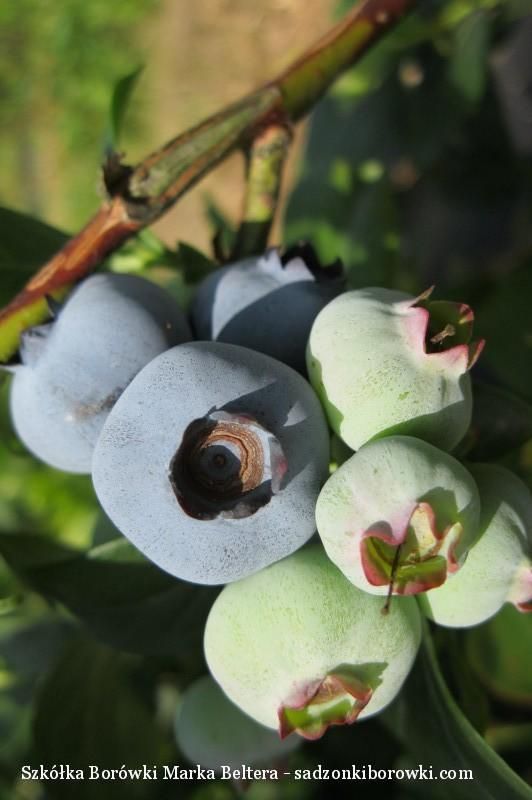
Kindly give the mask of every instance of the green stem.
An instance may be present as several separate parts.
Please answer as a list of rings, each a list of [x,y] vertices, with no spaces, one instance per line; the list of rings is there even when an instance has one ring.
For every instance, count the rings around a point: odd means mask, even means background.
[[[264,87],[190,130],[180,135],[139,164],[128,177],[125,195],[130,201],[129,214],[134,217],[149,221],[157,217],[206,173],[237,147],[243,145],[249,133],[260,121],[265,120],[278,108],[280,101],[279,91],[274,87]]]
[[[286,126],[272,125],[259,134],[252,143],[247,155],[247,176],[243,215],[236,242],[231,257],[231,261],[263,252],[266,248],[277,205],[283,168],[292,135]]]
[[[317,42],[272,83],[280,89],[283,99],[283,107],[291,120],[296,121],[311,109],[338,76],[362,56],[366,50],[401,19],[417,4],[416,0],[366,0],[357,5],[342,19],[340,23]]]

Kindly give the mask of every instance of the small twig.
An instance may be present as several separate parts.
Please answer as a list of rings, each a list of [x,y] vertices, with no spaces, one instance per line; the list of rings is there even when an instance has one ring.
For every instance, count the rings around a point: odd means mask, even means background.
[[[234,260],[263,252],[267,245],[270,231],[273,222],[280,189],[283,168],[291,138],[291,134],[287,126],[271,125],[258,135],[251,144],[247,154],[247,173],[246,190],[242,220],[231,257]]]

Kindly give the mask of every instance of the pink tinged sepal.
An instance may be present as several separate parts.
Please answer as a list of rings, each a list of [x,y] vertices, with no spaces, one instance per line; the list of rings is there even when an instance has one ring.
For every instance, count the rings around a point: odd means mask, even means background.
[[[485,339],[481,339],[470,343],[468,346],[469,356],[468,369],[471,369],[477,361],[481,354],[484,348],[485,344]]]
[[[330,726],[337,725],[352,724],[371,699],[374,689],[352,674],[342,671],[333,671],[320,680],[313,681],[300,690],[287,702],[278,709],[279,733],[282,740],[294,732],[309,740],[319,739]]]
[[[507,601],[511,603],[520,611],[524,613],[532,613],[532,566],[529,562],[521,565],[517,572],[514,582],[507,596]]]
[[[412,301],[406,301],[398,304],[404,316],[406,335],[415,354],[422,358],[428,358],[431,362],[440,364],[442,368],[462,374],[469,370],[477,361],[484,347],[485,340],[471,341],[473,329],[474,313],[468,305],[449,301],[431,301],[430,297],[434,288],[432,287]]]
[[[360,557],[365,576],[371,586],[392,586],[392,594],[411,595],[437,587],[443,584],[449,574],[455,572],[459,567],[456,555],[456,549],[463,532],[462,526],[458,522],[445,528],[442,532],[438,531],[434,512],[429,503],[421,502],[416,504],[403,530],[396,534],[385,524],[375,525],[363,532],[360,544]]]

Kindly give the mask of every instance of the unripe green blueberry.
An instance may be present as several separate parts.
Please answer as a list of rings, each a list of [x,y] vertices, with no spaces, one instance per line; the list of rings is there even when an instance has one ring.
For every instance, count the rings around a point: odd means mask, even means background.
[[[204,676],[192,684],[185,692],[177,714],[175,728],[177,742],[180,749],[190,762],[218,772],[223,764],[235,768],[243,764],[256,766],[269,764],[291,752],[299,746],[302,741],[296,736],[283,741],[272,730],[257,723],[231,702],[210,676]]]
[[[368,443],[336,470],[321,490],[316,507],[316,520],[319,533],[329,557],[355,586],[373,594],[414,594],[440,585],[446,580],[447,574],[456,571],[478,534],[479,498],[474,480],[465,468],[450,455],[421,440],[404,436],[393,436]]]
[[[355,451],[370,439],[392,433],[408,434],[424,439],[446,450],[452,449],[466,433],[471,417],[471,387],[467,371],[479,355],[483,343],[470,343],[473,314],[468,306],[456,303],[431,301],[428,292],[416,299],[402,292],[380,288],[370,288],[344,293],[329,303],[318,315],[312,327],[307,350],[307,367],[311,382],[320,396],[333,429]]]
[[[226,586],[215,602],[208,618],[205,633],[205,654],[212,675],[232,701],[261,724],[278,729],[282,738],[294,731],[309,739],[319,738],[330,725],[349,724],[357,719],[374,715],[390,703],[401,687],[413,663],[420,641],[420,617],[414,598],[399,598],[392,603],[388,614],[383,614],[382,599],[362,592],[348,582],[326,556],[320,545],[304,549],[242,581]]]
[[[471,466],[471,471],[478,485],[481,501],[480,538],[471,549],[463,566],[446,584],[425,594],[421,599],[422,610],[437,623],[449,627],[468,627],[482,623],[498,612],[505,602],[513,603],[520,611],[532,611],[532,496],[524,483],[508,470],[498,465],[487,464]]]

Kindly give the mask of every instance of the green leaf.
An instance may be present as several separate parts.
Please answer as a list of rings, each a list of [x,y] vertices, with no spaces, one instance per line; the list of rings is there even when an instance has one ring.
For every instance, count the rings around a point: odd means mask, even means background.
[[[449,65],[451,82],[469,103],[477,103],[483,96],[487,82],[488,50],[490,42],[491,20],[487,12],[479,10],[468,15],[457,28],[454,35],[453,48]]]
[[[218,204],[213,197],[207,194],[204,198],[205,215],[213,233],[213,238],[217,245],[224,253],[229,254],[232,250],[234,246],[236,238],[236,229],[229,218]]]
[[[184,242],[179,242],[174,264],[182,269],[184,278],[187,283],[194,283],[199,281],[215,269],[217,264],[200,251],[191,245]]]
[[[129,73],[117,81],[113,89],[110,108],[109,119],[109,125],[105,144],[107,152],[112,152],[117,150],[119,146],[120,138],[126,112],[129,105],[132,93],[144,68],[144,65],[139,65]]]
[[[132,653],[151,654],[173,654],[185,668],[195,672],[203,662],[202,651],[203,628],[211,606],[219,589],[182,582],[164,572],[148,561],[125,539],[119,538],[80,554],[40,536],[0,534],[0,552],[9,564],[31,587],[45,596],[63,604],[95,635],[104,642]]]
[[[335,98],[326,98],[314,114],[302,178],[291,196],[286,215],[284,240],[289,243],[301,240],[310,240],[324,263],[341,258],[347,266],[350,286],[379,285],[391,282],[398,263],[397,209],[386,173],[388,140],[381,142],[382,132],[394,126],[388,104],[380,101],[382,92],[377,92],[363,102],[346,104]]]
[[[58,654],[74,630],[74,626],[48,612],[39,614],[14,614],[7,618],[0,619],[0,648],[3,665],[10,671],[14,673],[19,681],[32,683],[45,672],[56,659]]]
[[[433,774],[437,777],[440,770],[467,770],[473,776],[471,780],[419,781],[409,784],[413,792],[417,789],[422,797],[439,800],[475,800],[532,800],[532,790],[493,750],[467,720],[449,692],[439,666],[429,634],[426,630],[423,644],[415,665],[400,695],[384,714],[388,726],[402,741],[414,766],[420,764],[425,766],[432,765]]]
[[[155,690],[146,678],[141,681],[140,663],[137,659],[114,652],[103,646],[88,640],[76,639],[67,648],[59,663],[45,681],[37,704],[34,726],[35,762],[48,766],[65,764],[84,771],[85,780],[75,782],[75,791],[71,782],[66,780],[49,781],[46,788],[46,797],[71,800],[74,795],[79,800],[139,800],[153,796],[153,782],[149,780],[88,780],[90,764],[102,769],[136,768],[172,762],[174,755],[170,741],[156,723],[154,711],[151,707]]]
[[[302,176],[290,199],[287,210],[285,240],[311,239],[323,260],[340,257],[348,266],[350,286],[385,285],[416,291],[419,287],[411,285],[416,278],[409,258],[406,262],[408,222],[405,218],[406,200],[421,176],[438,161],[465,114],[449,85],[447,74],[448,62],[435,49],[427,48],[422,53],[410,52],[407,61],[400,62],[398,52],[391,58],[377,88],[363,96],[353,97],[329,95],[321,101],[313,115]],[[409,71],[418,77],[411,86],[405,76]],[[409,285],[405,285],[406,266]]]
[[[48,567],[70,561],[78,555],[76,551],[46,536],[35,534],[9,533],[0,531],[0,553],[9,565],[17,572],[24,575],[38,569],[42,566]]]
[[[484,685],[494,694],[503,700],[517,704],[532,705],[532,621],[528,615],[519,612],[511,604],[506,604],[496,616],[486,623],[467,632],[466,639],[467,654],[473,669]]]
[[[161,270],[172,271],[174,275],[179,274],[181,281],[187,284],[196,283],[219,266],[202,252],[191,245],[184,242],[179,242],[176,250],[171,250],[147,228],[124,245],[119,251],[111,256],[109,263],[113,270],[119,272],[143,272],[149,276],[150,269],[157,283],[157,276]]]
[[[120,248],[109,256],[107,263],[112,271],[121,272],[141,272],[151,267],[167,263],[168,255],[173,256],[166,246],[150,229],[146,228],[140,231],[130,239],[125,242]]]
[[[463,631],[458,629],[448,629],[440,627],[435,630],[435,639],[440,669],[445,675],[447,687],[464,715],[471,724],[480,734],[484,735],[490,723],[491,711],[490,702],[485,689],[480,683],[468,660],[464,645]]]
[[[34,595],[20,601],[19,605],[9,613],[0,615],[0,778],[8,776],[3,774],[2,765],[9,765],[9,774],[13,769],[13,779],[20,773],[19,763],[25,763],[30,739],[30,725],[32,705],[41,677],[57,659],[74,630],[74,626],[59,618]]]
[[[68,238],[66,234],[30,216],[4,207],[0,207],[0,305],[7,304],[41,266],[56,252],[61,248]]]
[[[509,391],[474,379],[473,384],[473,416],[467,442],[468,449],[466,454],[468,459],[477,461],[494,460],[525,444],[532,436],[532,406]]]
[[[20,765],[26,762],[31,738],[31,705],[21,703],[14,695],[14,691],[8,692],[4,690],[0,692],[0,783],[5,783],[11,785],[17,781],[20,775]],[[13,800],[14,794],[3,795],[0,789],[0,799]]]
[[[484,367],[489,369],[496,379],[532,403],[532,372],[530,368],[532,353],[532,317],[530,310],[532,291],[532,262],[528,258],[522,266],[506,275],[503,281],[493,282],[489,292],[485,293],[475,307],[476,327],[477,334],[485,338],[487,343],[480,362]]]

